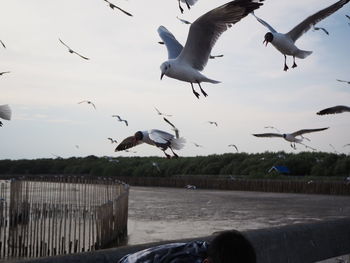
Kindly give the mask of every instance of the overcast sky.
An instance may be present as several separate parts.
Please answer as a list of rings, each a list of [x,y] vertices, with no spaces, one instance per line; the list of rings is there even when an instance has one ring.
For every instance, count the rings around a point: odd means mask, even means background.
[[[165,47],[159,44],[158,26],[162,25],[172,32],[181,43],[185,43],[189,27],[177,20],[176,15],[191,22],[208,11],[227,2],[220,0],[199,0],[195,6],[181,14],[176,0],[118,0],[112,1],[134,15],[130,18],[117,10],[113,10],[102,0],[2,0],[0,12],[0,38],[8,48],[0,48],[0,71],[12,71],[0,77],[0,104],[9,104],[13,112],[12,121],[5,121],[0,131],[0,159],[16,159],[51,158],[57,155],[64,157],[93,155],[100,156],[164,156],[159,149],[144,144],[133,148],[137,153],[114,152],[116,145],[109,142],[106,137],[111,137],[119,141],[139,130],[156,128],[171,132],[170,128],[155,111],[154,107],[173,116],[169,118],[180,130],[180,135],[187,139],[186,147],[177,153],[181,156],[217,154],[235,151],[227,145],[234,144],[243,152],[253,153],[268,151],[278,151],[297,152],[307,150],[301,145],[294,151],[285,140],[278,138],[256,138],[251,133],[275,132],[263,127],[273,125],[284,133],[306,128],[331,127],[326,131],[307,135],[311,140],[307,144],[321,151],[332,152],[331,144],[340,152],[348,153],[350,149],[342,146],[350,142],[350,114],[346,113],[330,116],[317,116],[316,112],[327,107],[337,105],[350,105],[350,86],[335,79],[350,79],[350,20],[344,16],[350,13],[350,3],[318,24],[330,32],[329,36],[320,31],[309,31],[298,40],[297,44],[301,49],[314,51],[307,59],[297,59],[298,68],[283,72],[283,55],[270,45],[266,47],[262,44],[266,30],[251,14],[222,34],[211,54],[224,54],[224,57],[209,61],[203,73],[211,79],[223,81],[219,84],[203,83],[202,87],[210,96],[198,99],[194,96],[188,83],[165,77],[160,81],[160,64],[168,58]],[[308,16],[332,4],[335,0],[267,0],[255,13],[281,32],[287,32]],[[58,40],[59,37],[72,48],[91,60],[87,61],[68,51]],[[118,114],[130,122],[128,127],[112,118],[112,114]],[[95,103],[97,111],[87,104],[77,104],[83,100],[90,100]],[[208,121],[217,121],[218,127],[210,125]],[[192,142],[200,144],[203,148],[196,148]],[[287,63],[291,66],[293,58],[289,57]]]

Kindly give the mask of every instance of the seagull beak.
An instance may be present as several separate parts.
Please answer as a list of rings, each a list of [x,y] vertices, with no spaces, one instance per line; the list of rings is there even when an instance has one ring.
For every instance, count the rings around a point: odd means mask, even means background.
[[[164,75],[164,73],[162,71],[160,78],[161,81]]]

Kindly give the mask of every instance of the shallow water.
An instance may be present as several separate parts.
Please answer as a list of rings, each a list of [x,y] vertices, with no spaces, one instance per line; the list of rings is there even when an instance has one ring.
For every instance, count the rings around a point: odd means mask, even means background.
[[[207,190],[193,190],[174,188],[148,187],[131,187],[129,199],[128,245],[159,241],[197,237],[210,235],[214,232],[231,229],[244,230],[278,226],[297,223],[339,218],[350,216],[350,196],[315,195],[274,193]]]

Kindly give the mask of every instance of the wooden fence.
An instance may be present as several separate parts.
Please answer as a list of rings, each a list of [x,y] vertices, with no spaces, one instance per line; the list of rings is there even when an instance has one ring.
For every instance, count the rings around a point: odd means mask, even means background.
[[[4,260],[13,258],[50,256],[62,254],[67,254],[95,250],[106,247],[114,241],[117,246],[127,235],[128,200],[129,186],[119,181],[105,178],[92,179],[81,177],[57,177],[42,177],[0,181],[0,258]]]

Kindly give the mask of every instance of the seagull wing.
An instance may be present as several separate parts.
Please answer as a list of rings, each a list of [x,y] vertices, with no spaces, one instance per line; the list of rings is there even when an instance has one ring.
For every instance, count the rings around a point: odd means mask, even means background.
[[[94,108],[96,111],[96,107],[94,103],[90,102],[90,103]]]
[[[347,82],[349,81],[337,79],[337,81],[342,82]]]
[[[350,112],[350,107],[345,106],[341,105],[337,105],[339,106],[330,107],[322,110],[316,113],[319,115],[334,114],[346,112]]]
[[[5,104],[7,105],[0,105],[0,118],[7,120],[10,120],[11,118],[12,112],[10,107],[8,106],[10,105]]]
[[[128,12],[115,5],[111,3],[109,4],[113,6],[113,8],[116,8],[125,14],[129,16],[131,16],[133,15]]]
[[[329,33],[325,28],[321,28],[321,30],[323,30],[328,36],[329,34]]]
[[[86,60],[89,60],[89,58],[82,55],[74,51],[72,52],[76,54],[77,54],[77,55]]]
[[[149,131],[149,137],[156,145],[157,146],[161,146],[169,144],[172,139],[174,139],[174,136],[171,134],[160,130],[154,129],[153,129]]]
[[[181,0],[181,2],[185,3],[191,6],[192,6],[199,0]]]
[[[311,27],[335,12],[339,9],[344,5],[350,1],[350,0],[341,0],[326,8],[321,10],[314,14],[310,16],[304,20],[290,31],[286,34],[294,41],[295,41],[306,32],[311,28]]]
[[[78,102],[78,104],[84,103],[85,102],[89,102],[87,100],[83,100],[83,101]]]
[[[169,59],[173,59],[177,58],[183,49],[183,46],[179,43],[171,32],[167,30],[164,26],[160,26],[158,29],[158,33],[161,38],[163,41],[167,49],[168,53],[168,57]]]
[[[169,120],[164,117],[163,116],[164,121],[165,121],[170,125],[172,126],[175,133],[176,138],[179,138],[179,132],[178,128],[176,128],[174,124],[172,124]]]
[[[70,50],[72,49],[60,39],[59,40],[60,42]]]
[[[1,45],[5,48],[6,48],[5,43],[4,45],[3,41],[0,40]]]
[[[295,137],[298,136],[299,136],[306,133],[310,133],[314,132],[321,131],[328,129],[330,127],[324,127],[326,128],[310,129],[304,129],[297,131],[293,133],[290,134]]]
[[[251,12],[251,13],[257,20],[259,22],[270,30],[270,32],[275,33],[277,33],[277,31],[270,25],[265,21],[262,19],[256,16],[254,12]]]
[[[252,134],[253,136],[260,137],[283,137],[283,136],[282,134],[272,133],[264,133],[260,134]]]
[[[209,58],[212,49],[221,34],[248,14],[262,5],[258,0],[237,0],[225,4],[214,9],[199,17],[196,21],[191,24],[190,29],[186,43],[178,59],[183,62],[190,65],[197,70],[203,70]]]
[[[126,120],[122,120],[125,122],[126,126],[128,126],[128,121]]]
[[[136,141],[134,136],[131,136],[126,138],[116,147],[115,151],[122,151],[133,147],[144,142],[140,141]]]

